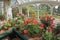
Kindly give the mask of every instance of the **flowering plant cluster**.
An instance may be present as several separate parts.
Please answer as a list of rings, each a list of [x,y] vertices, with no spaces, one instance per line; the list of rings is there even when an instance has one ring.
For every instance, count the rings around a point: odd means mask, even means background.
[[[44,17],[40,17],[41,25],[40,23],[40,28],[47,30],[45,29],[47,29],[51,31],[52,31],[54,26],[55,26],[53,22],[55,22],[53,21],[56,19],[51,16],[42,16]]]
[[[54,22],[55,18],[54,18],[51,16],[45,15],[47,16],[40,17],[41,25],[40,23],[40,28],[43,29],[42,35],[43,39],[44,40],[53,40],[54,38],[53,33],[55,25]]]
[[[51,16],[46,15],[46,16],[42,16],[40,17],[40,22],[38,22],[38,20],[36,18],[27,18],[27,19],[24,19],[24,15],[23,14],[19,14],[17,13],[17,15],[16,15],[18,17],[14,18],[12,20],[9,19],[8,21],[5,20],[5,21],[4,23],[3,26],[5,28],[7,29],[8,27],[16,27],[16,28],[19,28],[21,32],[23,32],[24,34],[30,34],[30,35],[39,34],[40,33],[42,36],[41,36],[43,38],[43,40],[55,40],[55,38],[54,37],[56,37],[57,39],[56,40],[57,40],[58,38],[60,38],[59,36],[60,36],[60,35],[57,35],[57,36],[55,35],[56,34],[60,33],[60,24],[56,28],[54,28],[55,27],[54,20],[56,19]],[[1,21],[3,21],[2,19]],[[60,40],[60,39],[59,39]]]
[[[25,24],[24,33],[35,34],[39,33],[38,22],[35,18],[30,19],[32,18],[28,18],[24,20],[24,26]],[[27,32],[26,33],[26,31],[27,31]]]

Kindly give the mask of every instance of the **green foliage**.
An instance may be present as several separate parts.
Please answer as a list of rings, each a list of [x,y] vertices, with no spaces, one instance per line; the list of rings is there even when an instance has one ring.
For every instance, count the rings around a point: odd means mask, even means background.
[[[60,40],[60,34],[59,34],[55,37],[57,37],[57,40]]]
[[[3,25],[4,27],[8,27],[12,25],[8,22],[6,20]]]
[[[52,32],[47,30],[46,29],[45,33],[42,34],[43,40],[52,40],[53,36]]]
[[[33,7],[31,6],[26,6],[28,5],[22,7],[22,11],[25,15],[27,12],[27,8],[29,11],[29,16],[32,17],[32,14],[36,14],[34,15],[37,16],[37,9],[35,9],[34,5]]]
[[[57,24],[56,28],[54,30],[55,34],[59,34],[60,32],[60,24]]]
[[[0,14],[0,19],[4,18],[3,19],[5,18],[4,15]]]
[[[49,6],[45,4],[41,4],[40,12],[42,13],[47,12],[49,11],[50,7]]]
[[[54,12],[57,13],[55,14],[60,16],[60,7],[59,5],[57,9],[55,8],[54,7]]]
[[[40,32],[40,28],[39,30],[38,25],[27,24],[25,27],[25,29],[27,29],[29,34],[31,35],[34,34],[32,35],[37,34]]]

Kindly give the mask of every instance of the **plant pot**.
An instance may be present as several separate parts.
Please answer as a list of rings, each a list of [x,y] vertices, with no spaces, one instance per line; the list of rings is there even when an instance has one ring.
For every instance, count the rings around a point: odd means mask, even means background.
[[[1,21],[4,21],[4,18],[2,18]]]
[[[4,33],[6,31],[2,29],[1,31],[0,29],[0,34]]]
[[[9,26],[8,25],[7,30],[10,30],[11,28],[11,26]]]
[[[3,28],[2,26],[1,30],[5,30],[4,26]]]
[[[38,37],[38,34],[35,34],[31,35],[31,39],[32,38]]]

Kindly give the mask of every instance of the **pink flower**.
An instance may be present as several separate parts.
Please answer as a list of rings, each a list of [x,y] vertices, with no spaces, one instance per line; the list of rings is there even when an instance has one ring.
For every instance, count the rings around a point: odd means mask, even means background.
[[[54,21],[55,19],[56,18],[51,18],[51,21]]]
[[[50,21],[50,24],[53,24],[53,21]]]
[[[49,32],[50,31],[53,31],[53,28],[52,27],[48,27]]]
[[[55,24],[51,25],[54,26],[55,26]]]
[[[26,30],[24,30],[23,33],[26,34],[29,32]]]
[[[44,27],[45,26],[42,22],[42,24],[40,24],[40,27]]]
[[[51,19],[54,20],[55,20],[55,18]]]

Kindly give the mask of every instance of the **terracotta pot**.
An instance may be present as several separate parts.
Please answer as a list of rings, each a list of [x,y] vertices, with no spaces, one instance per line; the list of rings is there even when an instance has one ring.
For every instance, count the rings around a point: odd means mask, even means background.
[[[1,30],[5,30],[5,28],[3,26]]]
[[[4,18],[2,18],[1,21],[4,21]]]
[[[30,36],[33,38],[38,37],[38,34],[34,34]]]
[[[5,30],[1,30],[0,33],[1,34],[5,32]]]
[[[11,28],[11,26],[9,26],[8,25],[7,30],[10,30]]]

